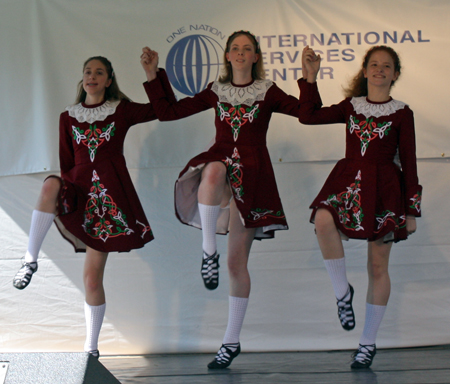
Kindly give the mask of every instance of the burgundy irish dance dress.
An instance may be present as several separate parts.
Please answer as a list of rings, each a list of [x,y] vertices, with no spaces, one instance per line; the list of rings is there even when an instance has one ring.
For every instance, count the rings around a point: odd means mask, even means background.
[[[185,98],[175,103],[170,101],[161,81],[157,79],[146,85],[147,91],[158,118],[162,121],[177,120],[212,108],[214,112],[216,133],[214,144],[206,151],[191,159],[180,174],[175,186],[175,208],[178,219],[185,224],[201,228],[197,196],[202,169],[207,163],[217,161],[225,165],[232,194],[244,225],[248,228],[257,228],[255,239],[274,238],[274,230],[287,230],[288,226],[279,195],[273,170],[266,143],[266,135],[272,113],[276,112],[298,117],[298,99],[286,94],[270,80],[257,80],[245,85],[215,82],[209,84],[205,90],[192,97]],[[217,224],[217,233],[226,234],[229,228],[229,208],[221,209]]]
[[[373,241],[382,238],[386,241],[399,241],[407,238],[406,225],[406,215],[421,216],[421,200],[422,188],[418,183],[413,112],[405,103],[392,99],[382,103],[371,102],[367,97],[357,97],[347,98],[338,104],[327,107],[323,107],[316,83],[311,84],[302,79],[299,81],[300,91],[300,121],[304,124],[325,124],[342,123],[346,124],[346,156],[336,164],[318,195],[309,207],[313,210],[311,218],[312,223],[317,209],[324,208],[331,212],[337,227],[344,238],[366,239]]]
[[[55,221],[63,237],[73,244],[76,252],[84,252],[87,246],[102,252],[125,252],[142,247],[153,239],[152,231],[144,212],[126,166],[123,150],[124,139],[131,126],[156,119],[152,104],[141,104],[122,100],[120,101],[108,101],[95,105],[78,104],[67,107],[60,117],[60,161],[62,186],[58,202],[58,214]],[[166,76],[161,81],[170,97],[175,99]]]

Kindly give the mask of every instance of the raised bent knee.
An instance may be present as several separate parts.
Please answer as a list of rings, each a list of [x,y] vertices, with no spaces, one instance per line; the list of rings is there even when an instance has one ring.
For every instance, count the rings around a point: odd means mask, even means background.
[[[314,222],[317,234],[325,234],[331,231],[335,231],[335,225],[334,220],[332,215],[328,210],[324,209],[318,209],[316,213]]]
[[[58,194],[61,186],[61,183],[59,179],[52,177],[46,180],[43,184],[36,208],[38,210],[46,212],[52,213],[56,212]]]
[[[206,165],[202,173],[202,182],[207,182],[205,183],[217,185],[225,182],[226,173],[226,169],[224,164],[220,162],[211,162]]]

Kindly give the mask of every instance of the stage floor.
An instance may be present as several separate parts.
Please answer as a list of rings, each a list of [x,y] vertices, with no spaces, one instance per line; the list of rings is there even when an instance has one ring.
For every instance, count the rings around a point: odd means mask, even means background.
[[[378,350],[371,368],[363,370],[350,370],[351,351],[255,353],[241,353],[227,370],[208,370],[206,365],[214,356],[210,354],[179,354],[132,356],[109,356],[101,357],[100,362],[123,384],[207,384],[273,384],[296,383],[333,384],[433,384],[450,383],[450,345],[429,347]]]

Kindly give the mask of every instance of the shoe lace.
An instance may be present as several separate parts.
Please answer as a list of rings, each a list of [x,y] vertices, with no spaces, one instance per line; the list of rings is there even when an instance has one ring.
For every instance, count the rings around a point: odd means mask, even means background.
[[[17,273],[15,279],[16,280],[28,280],[35,271],[37,269],[30,264],[32,263],[24,263],[23,265]]]
[[[337,299],[338,312],[339,318],[342,324],[352,323],[354,321],[351,309],[350,298],[351,293],[349,289],[347,294],[341,299]]]
[[[376,345],[359,345],[358,349],[352,354],[352,358],[356,361],[363,363],[368,362],[372,360],[372,356],[375,346]]]
[[[203,260],[202,274],[204,279],[208,282],[209,282],[214,279],[217,278],[218,272],[218,256],[216,253]]]
[[[235,352],[237,350],[238,344],[227,344],[226,346],[222,345],[217,354],[215,358],[218,363],[227,363],[231,358],[231,353]]]

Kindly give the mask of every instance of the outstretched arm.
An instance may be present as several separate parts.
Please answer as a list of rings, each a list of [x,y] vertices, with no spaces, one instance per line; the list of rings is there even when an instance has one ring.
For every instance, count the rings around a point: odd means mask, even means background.
[[[204,90],[192,97],[188,97],[177,101],[174,94],[166,73],[163,69],[158,70],[158,53],[147,47],[143,47],[141,57],[141,64],[146,74],[148,81],[144,83],[144,87],[153,107],[157,117],[161,121],[170,121],[189,116],[208,109],[215,105],[215,101],[211,98],[212,92],[210,90],[212,83]]]

